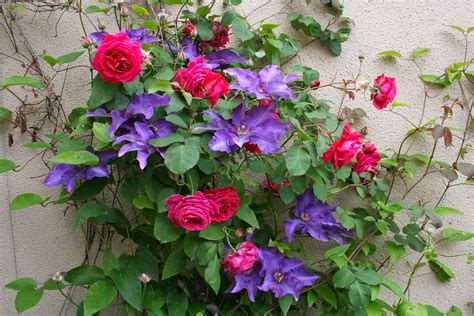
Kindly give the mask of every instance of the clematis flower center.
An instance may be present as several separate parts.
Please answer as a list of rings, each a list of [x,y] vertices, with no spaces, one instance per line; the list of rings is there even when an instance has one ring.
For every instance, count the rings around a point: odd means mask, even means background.
[[[245,125],[241,125],[237,130],[237,134],[240,136],[243,136],[247,134],[248,133],[248,129]]]
[[[305,221],[309,221],[310,220],[310,216],[306,213],[304,213],[301,215],[301,219]]]
[[[283,281],[285,277],[284,274],[279,271],[275,271],[277,272],[274,272],[273,276],[275,280],[278,284],[282,283],[282,281]]]
[[[264,91],[263,85],[261,84],[259,84],[257,88],[257,90],[259,93],[263,93]]]

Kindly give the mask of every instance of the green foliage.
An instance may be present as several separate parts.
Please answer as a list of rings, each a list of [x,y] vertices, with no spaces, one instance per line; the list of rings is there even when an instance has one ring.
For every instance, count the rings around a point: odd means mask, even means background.
[[[23,86],[29,86],[33,88],[39,89],[43,89],[47,86],[42,81],[30,77],[20,76],[12,76],[7,78],[0,82],[0,87],[1,89],[5,89],[9,87],[18,85]]]
[[[43,204],[47,199],[45,199],[33,193],[24,193],[17,196],[11,201],[10,206],[10,210],[16,210],[26,208],[31,206]]]

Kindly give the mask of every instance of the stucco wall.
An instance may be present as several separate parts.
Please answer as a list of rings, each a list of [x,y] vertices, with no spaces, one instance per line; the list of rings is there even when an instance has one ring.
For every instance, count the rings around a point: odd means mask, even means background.
[[[359,55],[365,55],[363,70],[365,78],[371,79],[382,72],[397,78],[398,88],[397,101],[409,103],[413,107],[400,110],[403,114],[412,118],[420,115],[423,92],[415,67],[407,61],[386,62],[379,59],[376,54],[381,50],[396,49],[406,55],[414,48],[426,45],[434,50],[421,62],[421,69],[440,74],[446,65],[463,59],[462,37],[445,25],[455,24],[465,27],[474,25],[474,5],[471,0],[347,0],[345,14],[355,20],[356,26],[348,42],[344,43],[342,56],[334,57],[317,43],[308,46],[292,63],[306,64],[320,71],[323,83],[329,81],[336,75],[338,79],[350,76],[357,72]],[[57,192],[41,187],[41,178],[46,171],[41,161],[34,161],[19,173],[0,174],[0,315],[14,315],[14,292],[3,289],[4,284],[18,277],[31,276],[43,281],[56,271],[63,271],[81,263],[83,258],[83,232],[73,230],[73,213],[67,213],[64,217],[62,208],[50,205],[46,208],[36,207],[13,213],[7,210],[10,200],[16,195],[23,192],[36,192],[44,196]],[[474,278],[474,266],[466,265],[466,256],[442,259],[452,267],[457,275],[452,282],[443,284],[436,280],[426,267],[420,270],[409,294],[413,300],[428,304],[432,304],[445,311],[452,305],[460,306],[470,316],[472,312],[465,303],[474,300],[473,284]],[[65,14],[58,25],[58,37],[53,36],[58,14],[33,16],[27,13],[20,17],[19,22],[31,46],[39,53],[46,49],[48,53],[58,55],[80,49],[80,26],[76,14]],[[381,149],[394,148],[410,125],[393,114],[376,112],[371,106],[367,96],[346,103],[351,107],[363,107],[369,115],[364,120],[370,131],[370,139]],[[466,215],[453,221],[455,227],[468,231],[474,231],[474,223],[471,202],[474,196],[474,191],[464,186],[458,186],[449,191],[442,204],[453,206],[464,211]],[[13,131],[15,146],[8,147],[7,135],[10,127],[0,123],[0,157],[13,160],[22,166],[35,151],[19,146],[30,141],[28,136]],[[69,107],[84,104],[88,95],[86,79],[87,72],[81,69],[69,71],[64,94],[64,103]],[[47,293],[39,306],[25,314],[32,315],[57,315],[64,300],[57,293]],[[429,179],[428,184],[415,191],[412,196],[432,205],[434,199],[441,194],[444,185],[438,176]],[[410,269],[408,263],[414,264],[416,256],[406,256],[390,271],[390,276],[404,286]],[[294,0],[283,12],[296,11],[323,19],[321,7],[317,2],[307,7],[302,0]],[[279,12],[288,1],[272,0],[270,4],[252,14],[248,19],[255,21]],[[22,72],[18,65],[0,55],[0,79]],[[453,255],[473,251],[474,241],[448,246],[442,249],[442,254]],[[427,117],[438,117],[444,93],[438,97],[428,100]],[[244,13],[248,13],[267,1],[244,0],[239,9]],[[0,90],[0,104],[14,109],[16,100],[6,92]],[[14,53],[2,28],[0,34],[0,52]],[[455,139],[453,148],[437,151],[438,157],[453,157],[460,140]],[[339,102],[339,94],[335,91],[324,90],[320,95]],[[273,21],[287,24],[284,14],[274,16]],[[473,33],[467,56],[474,56]],[[420,139],[420,148],[428,148],[427,142]],[[351,202],[341,196],[341,202],[346,204]],[[456,119],[450,125],[462,124]],[[298,36],[303,42],[308,40]]]

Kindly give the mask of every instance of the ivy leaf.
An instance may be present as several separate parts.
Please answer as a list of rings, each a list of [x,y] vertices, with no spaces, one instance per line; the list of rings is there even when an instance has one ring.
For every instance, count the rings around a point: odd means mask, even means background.
[[[287,153],[286,161],[286,165],[291,176],[300,176],[305,174],[308,170],[310,166],[311,160],[310,156],[307,151],[298,145],[294,145]]]
[[[49,160],[53,162],[73,165],[83,165],[94,166],[99,162],[99,158],[91,152],[84,150],[80,150],[76,151],[66,151],[58,154]]]
[[[20,76],[12,76],[7,78],[0,82],[0,88],[3,89],[7,88],[11,86],[20,85],[24,85],[29,86],[33,88],[39,89],[43,89],[47,86],[42,81],[30,77]]]
[[[192,145],[175,144],[168,148],[165,159],[165,163],[168,168],[173,172],[178,174],[182,174],[192,168],[198,163],[200,154],[198,150]]]
[[[84,312],[84,316],[89,316],[104,309],[113,301],[117,294],[117,289],[111,282],[103,280],[99,280],[92,284],[86,294],[83,303]]]
[[[15,299],[15,307],[18,313],[21,313],[27,310],[32,308],[37,305],[43,296],[44,290],[42,289],[29,288],[25,288],[18,291],[18,292]]]
[[[178,228],[170,221],[165,213],[158,213],[155,219],[154,228],[154,235],[161,243],[165,243],[172,242],[176,240],[180,237],[182,233],[182,229]]]
[[[384,246],[388,253],[389,253],[393,263],[394,263],[398,262],[399,258],[405,255],[406,253],[405,247],[403,245],[399,245],[391,241],[385,241]]]
[[[13,170],[16,168],[16,164],[13,161],[5,159],[0,159],[0,173],[2,173]]]
[[[46,201],[48,199],[45,199],[33,193],[24,193],[19,195],[14,198],[10,205],[10,210],[16,210],[29,207],[35,205],[39,205]]]
[[[169,278],[182,272],[184,269],[186,265],[187,259],[186,261],[186,256],[183,251],[183,250],[179,248],[171,252],[166,261],[163,269],[162,280],[164,280]]]

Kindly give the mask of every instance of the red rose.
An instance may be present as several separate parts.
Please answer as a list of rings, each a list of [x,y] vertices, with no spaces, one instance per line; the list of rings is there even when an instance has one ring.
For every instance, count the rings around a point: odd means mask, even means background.
[[[193,97],[200,98],[207,97],[210,104],[215,105],[220,97],[224,95],[230,91],[229,86],[222,75],[212,72],[211,68],[204,64],[204,60],[202,56],[200,56],[189,63],[187,67],[178,69],[175,73],[174,81],[178,83],[181,88],[192,95]]]
[[[210,72],[204,79],[202,83],[202,88],[204,92],[204,95],[208,100],[211,105],[216,105],[220,97],[226,94],[230,91],[229,86],[224,77],[220,73]]]
[[[202,43],[202,47],[206,48],[210,47],[211,48],[215,51],[217,51],[221,48],[225,48],[229,41],[229,27],[223,27],[221,26],[219,21],[213,21],[214,24],[212,28],[213,36],[210,40],[204,41]]]
[[[99,74],[102,80],[109,82],[132,82],[142,70],[142,62],[145,60],[141,50],[141,44],[137,41],[132,41],[123,31],[116,34],[104,34],[101,44],[98,48],[92,60],[92,66]]]
[[[285,179],[280,183],[278,184],[269,180],[268,177],[265,177],[262,184],[264,188],[269,189],[272,193],[274,197],[278,197],[280,196],[279,189],[285,186],[288,186],[289,184],[289,183],[287,179]]]
[[[193,195],[184,196],[177,194],[172,195],[165,203],[168,209],[168,217],[176,226],[181,227],[189,231],[200,231],[207,227],[211,222],[211,214],[219,213],[219,207],[217,203],[206,198],[203,193],[198,191]]]
[[[323,154],[322,159],[325,162],[331,161],[335,169],[338,169],[350,163],[350,162],[362,144],[360,139],[361,135],[357,132],[351,132],[349,123],[346,123],[343,129],[343,132],[340,138],[335,141],[331,146],[330,149]]]
[[[395,96],[396,96],[397,90],[395,83],[396,79],[391,77],[386,77],[383,73],[375,79],[372,93],[371,94],[371,99],[376,109],[380,110],[386,107],[390,103],[394,100]]]
[[[216,212],[210,212],[211,220],[214,223],[226,221],[232,217],[239,207],[240,199],[239,195],[234,187],[229,186],[227,187],[217,188],[211,189],[204,191],[204,196],[208,199],[213,201],[219,206]]]
[[[368,143],[363,145],[362,150],[358,153],[356,157],[356,161],[353,165],[353,170],[357,173],[361,173],[367,171],[374,173],[377,165],[381,157],[376,148],[373,144]]]
[[[192,37],[194,35],[196,28],[194,24],[192,22],[188,21],[186,22],[185,23],[185,27],[183,29],[183,34],[187,37]]]
[[[247,242],[239,243],[237,251],[223,258],[221,263],[224,271],[232,275],[234,275],[245,272],[253,267],[258,255],[258,249],[251,241],[245,241]]]
[[[255,154],[260,154],[261,152],[260,147],[259,149],[258,145],[247,142],[247,143],[244,144],[244,148],[245,148],[250,152],[254,153]]]

